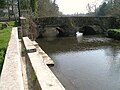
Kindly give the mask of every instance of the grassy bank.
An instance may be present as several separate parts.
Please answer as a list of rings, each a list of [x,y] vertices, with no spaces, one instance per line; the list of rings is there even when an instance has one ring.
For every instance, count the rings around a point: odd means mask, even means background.
[[[120,29],[109,29],[108,32],[108,37],[113,38],[119,40],[120,40]]]
[[[120,29],[113,29],[113,31],[118,32],[120,33]]]
[[[10,21],[9,23],[8,21],[8,27],[4,28],[5,29],[0,30],[0,73],[1,73],[4,60],[5,55],[7,48],[8,43],[10,38],[12,28],[15,24],[14,25],[14,21]],[[1,24],[0,27],[2,26]]]

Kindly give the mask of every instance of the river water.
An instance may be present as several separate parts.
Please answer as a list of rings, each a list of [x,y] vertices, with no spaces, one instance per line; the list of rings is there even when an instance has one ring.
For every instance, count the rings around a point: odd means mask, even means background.
[[[79,39],[78,39],[75,37],[65,37],[57,38],[49,37],[38,39],[37,41],[42,49],[54,60],[55,64],[51,69],[55,74],[67,90],[120,90],[120,41],[116,41],[109,38],[108,38],[101,36],[97,35],[99,36],[84,36]]]

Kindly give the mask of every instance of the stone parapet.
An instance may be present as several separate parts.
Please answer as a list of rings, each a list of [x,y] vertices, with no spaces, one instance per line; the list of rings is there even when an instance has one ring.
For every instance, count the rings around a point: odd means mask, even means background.
[[[16,27],[15,26],[12,30],[11,36],[8,46],[6,54],[4,63],[0,79],[0,90],[24,90],[23,80],[22,76],[21,63],[20,56],[19,45],[18,32],[18,28]]]

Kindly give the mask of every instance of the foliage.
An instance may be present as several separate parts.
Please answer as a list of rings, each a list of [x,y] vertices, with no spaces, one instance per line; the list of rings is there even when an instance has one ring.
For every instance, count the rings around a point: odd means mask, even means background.
[[[28,14],[29,12],[29,14],[32,13],[30,14],[34,13],[34,15],[37,15],[38,1],[39,0],[20,0],[20,6],[21,10],[26,10]],[[31,11],[33,12],[30,12]]]
[[[30,5],[32,9],[33,12],[36,12],[37,6],[37,0],[30,0]]]
[[[120,0],[105,0],[105,2],[101,5],[99,7],[97,13],[98,16],[120,16]]]
[[[2,28],[2,24],[0,22],[0,30]]]
[[[23,11],[23,9],[28,9],[29,5],[28,7],[29,3],[28,5],[28,0],[20,0],[20,7]]]
[[[0,8],[4,8],[6,4],[6,1],[4,0],[0,0]]]
[[[16,22],[14,21],[9,21],[8,24],[10,27],[16,26]]]
[[[97,11],[97,16],[105,16],[106,8],[107,5],[105,1],[99,8],[98,13]]]
[[[107,33],[108,33],[108,37],[113,38],[119,40],[120,40],[120,29],[109,29]]]
[[[120,32],[120,29],[111,29],[116,32]]]
[[[43,17],[46,16],[44,17],[49,16],[58,16],[58,6],[54,3],[55,1],[54,2],[50,2],[50,0],[39,0],[39,9],[38,7],[39,11],[39,17]]]
[[[56,3],[55,5],[55,0],[53,2],[50,0],[20,0],[20,6],[22,10],[27,11],[28,15],[33,16],[37,16],[42,17],[46,16],[44,17],[49,16],[57,16],[58,14],[58,7]]]

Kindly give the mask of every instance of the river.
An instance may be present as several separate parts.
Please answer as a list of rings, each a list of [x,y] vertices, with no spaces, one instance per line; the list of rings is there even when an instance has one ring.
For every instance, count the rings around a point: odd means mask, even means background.
[[[108,38],[99,35],[96,35],[92,36],[83,36],[82,39],[78,39],[75,37],[61,37],[57,38],[55,37],[51,37],[41,38],[37,40],[37,41],[42,49],[54,60],[55,64],[53,67],[50,67],[51,69],[58,78],[63,85],[67,90],[120,90],[120,41],[118,41]]]

